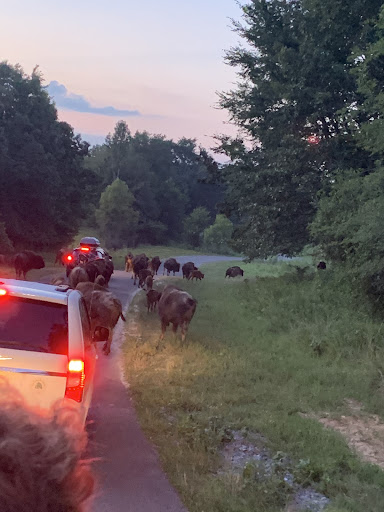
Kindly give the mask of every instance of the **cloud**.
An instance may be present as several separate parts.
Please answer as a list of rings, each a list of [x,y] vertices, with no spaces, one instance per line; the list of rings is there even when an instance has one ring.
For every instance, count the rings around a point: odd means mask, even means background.
[[[119,116],[123,117],[130,116],[140,116],[141,114],[136,110],[123,110],[117,109],[111,106],[101,107],[93,107],[83,96],[75,94],[69,92],[65,86],[56,81],[51,81],[46,88],[49,94],[55,102],[56,106],[68,110],[79,112],[103,115],[108,116]]]

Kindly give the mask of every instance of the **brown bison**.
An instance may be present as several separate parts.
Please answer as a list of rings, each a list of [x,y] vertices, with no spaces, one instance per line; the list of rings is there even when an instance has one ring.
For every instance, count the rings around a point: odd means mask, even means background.
[[[226,272],[225,277],[231,277],[233,278],[238,276],[242,276],[244,275],[244,271],[239,267],[238,266],[235,266],[228,268]]]
[[[172,258],[170,258],[166,260],[164,264],[164,268],[163,274],[164,276],[166,270],[169,277],[171,271],[172,273],[173,271],[173,275],[175,275],[175,272],[179,272],[180,270],[180,263],[177,262],[176,259]]]
[[[39,255],[32,251],[26,250],[15,255],[14,262],[14,266],[16,274],[16,278],[20,278],[23,276],[24,281],[26,277],[26,273],[33,269],[41,269],[45,267],[45,263],[43,258]]]
[[[161,297],[162,293],[152,289],[148,291],[146,295],[147,299],[147,310],[148,312],[152,310],[152,311],[156,309],[156,306],[158,302]]]
[[[181,328],[181,338],[183,342],[185,339],[189,324],[195,313],[197,302],[193,297],[186,292],[172,285],[168,285],[163,291],[160,299],[158,308],[161,321],[161,327],[162,331],[160,339],[164,339],[165,332],[167,327],[171,322],[173,325],[173,332],[176,333],[179,325]]]
[[[133,270],[133,261],[134,257],[132,253],[130,251],[125,257],[125,271],[128,272],[132,272]]]
[[[150,267],[154,275],[157,275],[159,267],[160,267],[161,263],[160,257],[156,256],[154,257],[153,257],[150,263]]]
[[[145,280],[145,284],[147,291],[152,289],[153,287],[153,277],[152,275],[148,275]]]
[[[143,288],[147,277],[151,276],[152,278],[152,271],[148,269],[141,269],[139,272],[138,276],[139,280],[138,285],[139,288]]]
[[[200,271],[198,270],[194,270],[189,274],[188,279],[193,281],[193,279],[197,280],[198,279],[200,280],[204,278],[204,274]]]
[[[196,266],[195,266],[193,262],[187,262],[182,266],[182,270],[183,278],[188,278],[190,273],[194,270],[198,270]]]
[[[82,267],[77,266],[73,269],[72,270],[69,276],[69,286],[74,289],[75,289],[80,282],[89,282],[90,280],[88,275],[85,269]]]
[[[91,323],[92,332],[95,332],[96,327],[103,327],[108,330],[108,338],[105,342],[103,348],[105,355],[109,355],[113,334],[113,330],[120,317],[124,321],[126,321],[122,311],[122,305],[119,299],[113,296],[113,294],[105,289],[105,288],[94,283],[87,283],[83,282],[78,284],[76,288],[83,296],[86,303]]]
[[[149,259],[143,252],[142,254],[135,256],[132,263],[133,269],[134,286],[135,284],[136,286],[136,279],[138,279],[140,270],[148,269],[148,263]]]

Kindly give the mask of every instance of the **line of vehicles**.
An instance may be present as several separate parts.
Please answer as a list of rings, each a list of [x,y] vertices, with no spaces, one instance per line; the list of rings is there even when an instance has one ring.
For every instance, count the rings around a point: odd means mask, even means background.
[[[77,408],[84,423],[91,403],[96,362],[97,356],[95,342],[104,342],[108,339],[109,331],[100,325],[91,333],[91,325],[86,305],[82,294],[66,285],[57,286],[13,279],[4,279],[0,277],[0,376],[19,391],[29,405],[47,409],[59,403]],[[81,240],[79,247],[63,256],[68,275],[75,266],[102,259],[108,257],[95,237],[86,237]]]

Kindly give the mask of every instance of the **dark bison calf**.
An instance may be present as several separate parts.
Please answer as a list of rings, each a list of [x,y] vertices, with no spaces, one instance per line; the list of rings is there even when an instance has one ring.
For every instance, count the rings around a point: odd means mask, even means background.
[[[189,280],[198,279],[200,280],[204,278],[204,274],[200,271],[198,270],[194,270],[189,274],[188,279]]]
[[[138,274],[139,279],[138,286],[140,288],[144,288],[144,285],[146,281],[147,277],[152,276],[152,271],[148,269],[141,269]]]
[[[189,278],[189,274],[194,270],[198,270],[196,266],[195,266],[193,262],[186,262],[182,267],[183,280],[185,276],[185,278]]]
[[[233,278],[241,275],[242,276],[244,275],[244,271],[239,267],[238,266],[234,266],[227,269],[225,276],[226,277],[233,277]]]
[[[45,263],[42,257],[32,251],[26,250],[15,255],[14,261],[14,266],[16,274],[16,278],[20,278],[23,276],[24,281],[26,277],[26,273],[33,269],[41,269],[45,267]]]
[[[162,293],[152,289],[148,291],[146,295],[147,299],[147,312],[155,310],[158,303],[161,297]]]
[[[324,261],[320,261],[317,266],[317,269],[324,270],[326,269],[326,263]]]
[[[195,313],[197,302],[190,294],[174,286],[170,285],[163,290],[158,307],[162,331],[160,339],[164,339],[165,332],[167,327],[171,322],[173,325],[173,332],[176,333],[179,325],[181,328],[181,338],[183,342],[185,339],[189,324]]]

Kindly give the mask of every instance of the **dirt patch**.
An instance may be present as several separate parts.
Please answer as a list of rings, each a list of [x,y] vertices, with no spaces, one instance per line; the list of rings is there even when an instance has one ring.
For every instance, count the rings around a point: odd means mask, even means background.
[[[377,415],[366,415],[362,410],[362,405],[355,401],[350,400],[346,400],[347,405],[352,414],[350,415],[343,415],[338,418],[331,418],[327,414],[315,418],[326,427],[341,433],[346,440],[350,448],[354,450],[364,461],[377,465],[384,470],[384,424]]]
[[[287,506],[284,512],[299,512],[304,511],[317,512],[321,512],[326,508],[330,501],[327,497],[310,487],[304,487],[297,483],[294,476],[292,466],[292,462],[286,455],[279,452],[273,456],[268,451],[265,447],[267,441],[262,435],[254,433],[244,433],[240,431],[231,431],[231,441],[227,442],[224,446],[221,453],[223,459],[223,463],[218,475],[231,474],[239,478],[244,477],[252,477],[256,482],[271,478],[280,480],[279,487],[286,490],[287,494],[291,497]],[[250,471],[250,467],[254,467],[254,471]]]

